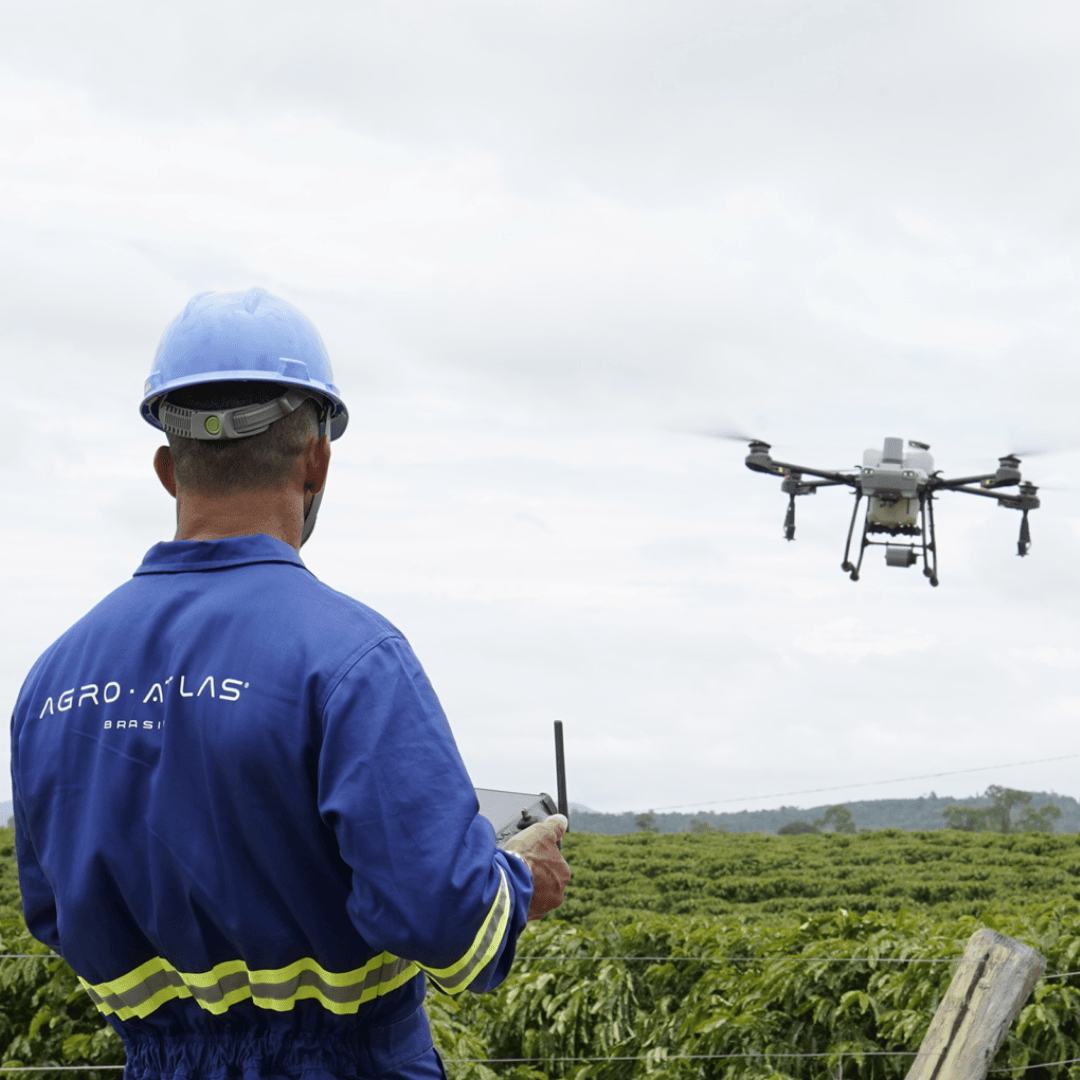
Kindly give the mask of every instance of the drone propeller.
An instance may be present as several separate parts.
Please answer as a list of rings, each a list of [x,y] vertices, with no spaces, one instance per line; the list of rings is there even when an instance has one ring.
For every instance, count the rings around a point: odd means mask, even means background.
[[[730,429],[720,429],[716,430],[709,430],[701,432],[704,436],[738,442],[749,443],[759,443],[765,441],[756,437],[748,435],[742,432]]]
[[[1012,450],[1008,456],[1022,458],[1051,455],[1072,452],[1078,449],[1076,441],[1057,441],[1050,439],[1044,440],[1037,438],[1018,440],[1019,446]]]

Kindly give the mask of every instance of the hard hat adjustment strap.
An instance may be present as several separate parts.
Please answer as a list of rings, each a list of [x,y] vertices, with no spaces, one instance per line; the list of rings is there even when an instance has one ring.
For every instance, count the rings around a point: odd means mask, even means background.
[[[271,424],[296,410],[306,400],[314,400],[320,407],[320,415],[325,415],[325,405],[313,395],[292,388],[281,396],[266,403],[219,410],[191,410],[162,400],[158,408],[157,416],[162,429],[169,434],[205,441],[245,438],[263,433]]]
[[[304,545],[310,537],[314,529],[325,488],[325,483],[323,488],[313,494],[312,500],[304,517],[300,547]],[[324,405],[320,412],[319,418],[318,437],[320,441],[324,438],[327,432],[329,408]]]

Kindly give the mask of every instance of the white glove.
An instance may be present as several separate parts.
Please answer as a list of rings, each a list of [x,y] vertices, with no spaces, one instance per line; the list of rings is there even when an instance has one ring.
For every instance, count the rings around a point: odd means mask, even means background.
[[[529,867],[533,876],[534,888],[527,919],[533,921],[541,918],[562,903],[564,891],[571,878],[571,871],[557,845],[568,828],[568,820],[564,815],[557,814],[528,827],[505,842],[504,849],[521,857]]]

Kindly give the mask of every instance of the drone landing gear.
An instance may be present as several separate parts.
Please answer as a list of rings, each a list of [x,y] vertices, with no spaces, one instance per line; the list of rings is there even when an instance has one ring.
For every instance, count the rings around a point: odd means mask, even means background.
[[[920,517],[922,528],[922,542],[924,567],[923,572],[933,587],[938,587],[936,539],[933,511],[933,495],[925,492],[920,499]],[[928,559],[932,555],[932,565]],[[929,525],[929,537],[926,529]]]
[[[866,545],[865,527],[857,565],[853,565],[850,561],[850,548],[859,507],[862,497],[861,489],[856,489],[854,507],[845,547],[844,560],[841,565],[842,570],[849,573],[852,581],[858,581],[863,555]]]
[[[938,584],[936,545],[932,503],[932,497],[928,495],[920,496],[919,505],[920,527],[892,527],[876,525],[869,520],[871,505],[867,507],[857,561],[853,565],[850,555],[850,550],[862,495],[862,491],[857,491],[841,569],[849,574],[852,581],[859,581],[862,562],[868,546],[882,546],[886,548],[886,564],[890,566],[909,567],[917,563],[921,556],[923,563],[923,573],[935,588]],[[898,544],[889,540],[880,541],[869,538],[872,533],[887,533],[892,537],[899,535],[911,535],[920,536],[920,543]]]

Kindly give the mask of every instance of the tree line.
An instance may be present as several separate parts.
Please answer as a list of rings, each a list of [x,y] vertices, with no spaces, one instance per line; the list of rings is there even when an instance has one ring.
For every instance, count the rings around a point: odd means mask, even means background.
[[[1054,824],[1064,816],[1058,803],[1046,802],[1037,807],[1032,806],[1033,793],[991,784],[981,798],[990,805],[948,805],[941,811],[944,827],[969,832],[996,832],[1006,834],[1013,832],[1054,832]],[[799,819],[782,824],[776,831],[780,835],[791,835],[829,832],[852,835],[858,831],[852,811],[842,803],[825,808],[821,816],[808,820]],[[713,816],[700,813],[689,819],[681,831],[696,833],[726,831],[726,825]],[[656,813],[650,810],[634,815],[634,828],[640,832],[661,832]]]
[[[948,828],[968,832],[995,832],[1005,834],[1016,832],[1030,832],[1053,833],[1054,823],[1062,817],[1062,809],[1056,803],[1047,803],[1037,808],[1031,806],[1032,793],[997,785],[990,785],[983,796],[990,801],[990,806],[950,805],[941,812]],[[844,805],[836,805],[829,808],[823,816],[811,822],[797,821],[781,827],[777,832],[782,835],[823,832],[852,833],[858,832],[851,813]],[[1014,817],[1013,810],[1021,810],[1019,817]]]

